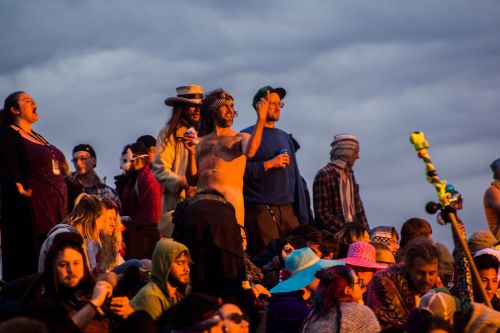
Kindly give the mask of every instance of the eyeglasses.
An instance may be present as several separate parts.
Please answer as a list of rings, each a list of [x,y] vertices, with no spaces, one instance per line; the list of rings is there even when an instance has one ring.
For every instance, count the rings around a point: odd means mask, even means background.
[[[78,161],[79,160],[84,162],[88,160],[91,157],[75,157],[77,158],[73,158],[71,161],[74,163]]]
[[[224,317],[230,320],[236,324],[242,324],[240,323],[244,320],[244,316],[242,314],[238,313],[231,313],[227,315]]]
[[[270,102],[269,105],[277,107],[283,108],[285,104],[283,103],[285,102],[280,101],[282,102]]]
[[[352,285],[360,284],[358,285],[361,287],[363,287],[364,283],[363,285],[363,281],[358,279],[358,281],[357,282],[353,282]]]

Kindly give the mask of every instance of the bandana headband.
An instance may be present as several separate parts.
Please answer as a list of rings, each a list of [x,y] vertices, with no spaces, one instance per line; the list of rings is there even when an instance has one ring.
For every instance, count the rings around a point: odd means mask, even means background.
[[[229,102],[233,100],[225,99],[216,99],[212,104],[212,108],[217,108],[228,103]]]
[[[217,97],[211,105],[212,108],[217,108],[231,101],[233,101],[233,99],[232,95],[225,91],[221,91],[217,96]]]

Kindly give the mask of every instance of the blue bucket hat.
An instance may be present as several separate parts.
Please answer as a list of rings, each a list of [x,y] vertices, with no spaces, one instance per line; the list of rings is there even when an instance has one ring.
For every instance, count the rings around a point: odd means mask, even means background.
[[[320,269],[344,264],[342,261],[319,259],[313,251],[309,247],[298,249],[292,252],[285,262],[285,268],[291,271],[291,276],[287,279],[281,282],[269,291],[272,293],[280,293],[296,291],[301,289],[310,284],[314,280],[316,271],[320,270]]]

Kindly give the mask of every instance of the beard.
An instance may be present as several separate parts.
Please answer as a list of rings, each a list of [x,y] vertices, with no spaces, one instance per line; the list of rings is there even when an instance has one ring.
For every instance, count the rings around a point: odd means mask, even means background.
[[[275,122],[279,121],[280,117],[280,111],[274,111],[267,114],[266,121],[269,122]]]
[[[234,117],[232,118],[226,119],[228,118],[218,117],[216,116],[214,120],[215,124],[220,127],[227,128],[231,127],[233,123],[234,119]]]
[[[174,287],[181,288],[186,286],[189,282],[189,276],[186,282],[181,281],[179,278],[170,274],[169,273],[168,279],[168,283]]]
[[[266,119],[267,122],[275,122],[279,121],[279,117],[269,116]]]
[[[59,283],[59,292],[61,296],[65,297],[69,297],[76,294],[77,292],[81,290],[82,286],[82,282],[81,280],[75,285],[71,287],[66,284]]]

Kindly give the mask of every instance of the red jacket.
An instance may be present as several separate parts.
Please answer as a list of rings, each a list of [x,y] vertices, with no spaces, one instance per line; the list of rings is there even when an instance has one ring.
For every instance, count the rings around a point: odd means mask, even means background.
[[[126,215],[131,217],[132,221],[136,222],[153,223],[158,223],[162,214],[161,199],[162,201],[162,190],[161,186],[155,178],[149,165],[146,165],[143,169],[131,175],[127,175],[121,186],[117,183],[117,189],[122,206],[122,215]]]

